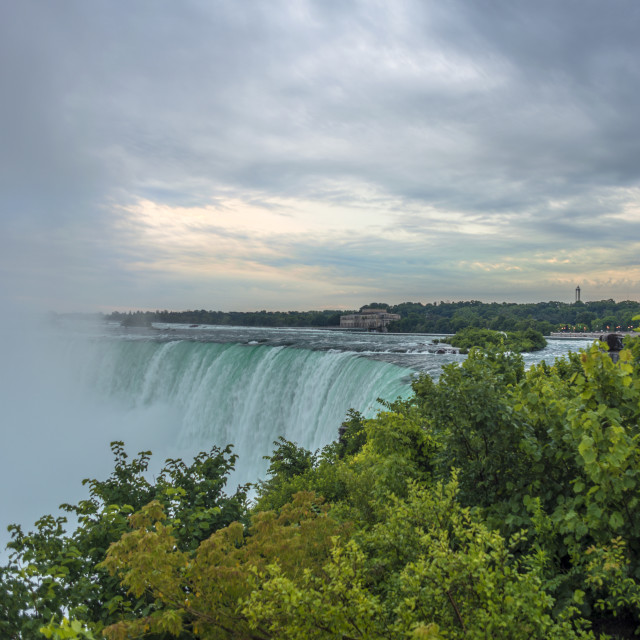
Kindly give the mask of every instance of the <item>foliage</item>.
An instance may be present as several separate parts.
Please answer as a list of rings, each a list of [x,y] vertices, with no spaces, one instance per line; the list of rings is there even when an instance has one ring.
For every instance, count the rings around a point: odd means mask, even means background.
[[[524,331],[531,328],[547,336],[551,331],[592,331],[627,330],[639,324],[633,318],[640,309],[638,302],[632,301],[617,302],[610,300],[569,303],[554,301],[522,304],[510,303],[485,303],[478,301],[419,303],[405,303],[389,306],[389,312],[401,314],[401,319],[389,325],[389,331],[440,333],[455,333],[461,329],[471,327],[504,331]]]
[[[56,640],[75,640],[79,639],[90,640],[95,640],[95,636],[78,620],[70,621],[64,617],[61,623],[57,623],[52,621],[48,624],[41,627],[39,631],[43,634],[45,638]]]
[[[145,597],[154,603],[154,609],[136,619],[118,621],[104,630],[107,637],[116,640],[146,633],[169,633],[175,636],[191,632],[201,638],[272,637],[265,629],[255,624],[255,633],[251,632],[246,614],[237,609],[241,599],[249,597],[252,587],[251,576],[275,558],[279,559],[281,570],[292,579],[301,574],[318,572],[328,557],[332,541],[348,529],[327,515],[327,508],[312,492],[300,493],[277,514],[272,511],[263,511],[256,514],[248,531],[237,522],[215,532],[192,551],[180,550],[175,524],[167,517],[161,505],[154,500],[131,518],[132,530],[111,546],[102,565],[112,574],[120,575],[124,586],[137,598]]]
[[[342,424],[338,431],[339,435],[338,448],[338,454],[341,458],[355,454],[361,450],[366,440],[366,431],[364,427],[365,420],[363,415],[360,412],[350,409],[347,414],[347,418]]]
[[[546,341],[541,333],[530,328],[524,331],[505,332],[474,328],[466,328],[459,331],[452,337],[441,340],[448,343],[466,353],[470,348],[477,347],[484,349],[501,348],[520,353],[540,350],[546,347]]]
[[[519,531],[509,542],[495,531],[490,531],[478,516],[459,504],[457,479],[455,471],[450,481],[427,487],[415,482],[409,483],[408,497],[401,499],[391,496],[385,503],[385,511],[379,523],[363,536],[365,546],[371,558],[370,568],[385,577],[378,587],[393,612],[393,637],[402,637],[421,625],[435,623],[446,637],[485,638],[570,638],[578,636],[568,621],[555,622],[551,616],[552,598],[545,593],[537,559],[531,556],[515,557],[513,551],[522,535]]]
[[[580,630],[579,620],[554,620],[551,614],[552,598],[544,592],[538,562],[532,557],[515,560],[509,546],[497,532],[491,532],[456,500],[456,480],[427,489],[410,482],[406,499],[387,494],[378,524],[359,535],[361,543],[329,515],[312,494],[299,494],[277,515],[273,512],[258,512],[247,536],[239,524],[217,531],[192,554],[176,549],[174,531],[155,502],[132,517],[133,530],[111,547],[104,565],[120,575],[135,596],[148,595],[156,604],[156,610],[143,618],[119,622],[104,630],[112,640],[148,633],[192,634],[202,638],[387,638],[391,637],[472,638],[588,638],[593,636]]]
[[[105,629],[106,637],[115,640],[147,633],[193,634],[202,638],[385,638],[392,637],[479,638],[493,637],[514,638],[589,638],[574,621],[555,621],[551,614],[552,598],[543,590],[539,567],[531,556],[516,562],[505,540],[496,532],[491,532],[456,500],[457,484],[455,478],[430,490],[409,482],[406,499],[388,495],[379,503],[380,518],[374,527],[350,538],[348,525],[339,525],[312,493],[299,493],[280,512],[258,512],[247,535],[238,523],[216,532],[193,553],[178,550],[174,530],[157,503],[150,503],[132,518],[133,530],[111,547],[104,565],[113,573],[119,573],[134,596],[154,599],[155,610],[143,618],[119,622]]]
[[[203,310],[171,311],[156,311],[114,312],[104,317],[108,322],[118,322],[124,327],[149,326],[154,322],[167,323],[200,324],[236,326],[281,327],[318,327],[339,326],[342,312],[334,310],[310,311],[279,311],[269,312],[265,310],[254,312],[235,312],[209,311]]]
[[[522,425],[513,408],[512,392],[525,375],[524,366],[521,356],[497,351],[484,353],[473,349],[464,364],[445,367],[437,384],[424,375],[413,384],[416,395],[415,401],[428,421],[433,435],[441,445],[432,462],[439,477],[446,477],[452,468],[460,469],[461,494],[465,503],[486,506],[493,505],[512,495],[511,484],[528,475],[529,469],[518,456]]]
[[[616,627],[615,617],[640,622],[639,611],[629,583],[615,584],[605,581],[615,598],[598,593],[589,577],[593,564],[588,561],[619,538],[625,561],[618,564],[635,585],[640,575],[639,509],[637,493],[640,458],[639,439],[640,381],[631,350],[623,351],[617,364],[595,344],[591,349],[550,366],[543,363],[523,374],[521,362],[517,358],[472,352],[463,366],[447,368],[438,384],[422,379],[415,384],[416,400],[429,419],[435,436],[443,445],[436,456],[438,475],[454,467],[460,468],[461,498],[465,504],[481,508],[489,524],[510,535],[527,526],[530,545],[545,554],[547,586],[557,600],[557,607],[566,607],[578,597],[584,613],[589,614],[597,602],[601,603],[597,618],[603,629]]]
[[[145,451],[129,462],[122,442],[113,442],[112,449],[115,459],[114,472],[105,480],[88,479],[82,483],[89,486],[89,498],[75,505],[66,504],[61,507],[77,519],[77,527],[68,534],[65,529],[67,522],[65,517],[45,516],[35,523],[36,529],[26,534],[19,525],[10,525],[11,536],[9,563],[0,569],[0,601],[2,605],[0,632],[6,638],[32,638],[41,626],[50,622],[59,626],[68,612],[76,621],[87,622],[95,632],[121,617],[140,615],[153,605],[144,599],[131,599],[119,582],[99,566],[109,546],[129,530],[129,515],[154,499],[161,503],[175,523],[178,547],[191,550],[215,530],[244,517],[247,490],[241,487],[232,497],[223,493],[227,475],[233,467],[235,457],[229,448],[222,450],[215,447],[208,453],[198,454],[190,466],[179,460],[167,460],[154,485],[145,478],[151,454]]]

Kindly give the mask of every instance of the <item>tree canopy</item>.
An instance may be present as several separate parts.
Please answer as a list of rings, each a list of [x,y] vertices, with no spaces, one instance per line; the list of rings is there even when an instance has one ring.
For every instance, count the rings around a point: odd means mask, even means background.
[[[544,349],[547,344],[546,340],[540,332],[530,328],[524,331],[508,332],[468,327],[457,332],[453,337],[440,340],[460,349],[462,353],[467,353],[472,347],[478,347],[486,349],[500,347],[510,351],[514,351],[519,353],[536,351]]]

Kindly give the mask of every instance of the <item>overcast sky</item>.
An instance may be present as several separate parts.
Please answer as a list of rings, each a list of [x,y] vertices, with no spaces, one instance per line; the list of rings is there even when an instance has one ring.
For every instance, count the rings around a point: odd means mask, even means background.
[[[511,301],[571,300],[578,284],[585,300],[640,298],[640,3],[635,0],[386,0],[171,0],[18,0],[0,4],[0,297],[26,307],[59,311],[204,308],[221,310],[355,308],[369,302],[458,300]]]

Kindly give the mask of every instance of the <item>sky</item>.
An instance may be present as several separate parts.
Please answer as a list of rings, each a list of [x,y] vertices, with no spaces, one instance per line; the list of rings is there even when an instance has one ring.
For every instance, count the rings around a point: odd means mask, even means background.
[[[392,0],[135,0],[22,0],[0,4],[0,299],[19,307],[60,312],[141,309],[283,310],[353,309],[370,302],[467,300],[527,302],[553,300],[571,302],[579,284],[583,300],[640,300],[640,4],[635,0]]]

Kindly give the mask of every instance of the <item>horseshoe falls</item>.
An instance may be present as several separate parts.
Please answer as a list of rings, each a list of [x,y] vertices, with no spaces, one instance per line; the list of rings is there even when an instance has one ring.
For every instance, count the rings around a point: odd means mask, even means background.
[[[409,396],[411,376],[418,370],[437,377],[443,364],[462,361],[464,356],[442,352],[432,344],[433,336],[353,333],[327,330],[158,325],[140,330],[87,322],[64,323],[60,318],[54,326],[30,323],[21,318],[4,324],[0,332],[0,413],[2,429],[0,448],[0,551],[7,540],[6,526],[14,521],[28,527],[41,515],[54,512],[61,502],[75,502],[87,496],[82,478],[106,478],[114,467],[108,443],[122,439],[130,456],[145,449],[153,451],[151,474],[158,471],[166,458],[189,457],[201,451],[233,444],[238,459],[227,489],[264,477],[274,442],[280,435],[313,451],[336,439],[339,427],[351,407],[371,417],[381,408],[377,401]],[[554,357],[589,344],[554,341],[544,351],[526,356],[527,364]]]
[[[94,345],[92,366],[82,374],[93,391],[117,404],[123,413],[139,415],[150,412],[156,417],[158,408],[162,408],[167,417],[160,426],[161,447],[190,452],[231,444],[238,455],[235,478],[238,482],[254,481],[265,473],[268,462],[262,458],[271,452],[274,440],[282,436],[312,450],[322,447],[336,438],[339,426],[350,407],[372,416],[379,407],[377,398],[389,400],[408,395],[411,371],[393,364],[372,360],[344,351],[318,351],[290,346],[255,345],[178,340],[167,342],[131,341],[113,341]],[[147,426],[144,433],[155,439]],[[139,434],[131,433],[134,440],[139,441]]]

